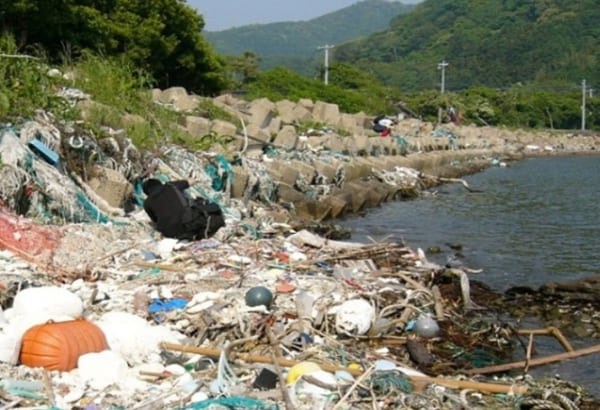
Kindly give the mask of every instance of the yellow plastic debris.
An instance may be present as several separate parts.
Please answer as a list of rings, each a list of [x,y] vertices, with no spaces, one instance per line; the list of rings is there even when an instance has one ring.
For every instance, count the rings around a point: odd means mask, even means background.
[[[288,384],[292,384],[296,382],[302,375],[321,370],[321,367],[317,363],[306,361],[295,364],[289,370],[286,380]]]

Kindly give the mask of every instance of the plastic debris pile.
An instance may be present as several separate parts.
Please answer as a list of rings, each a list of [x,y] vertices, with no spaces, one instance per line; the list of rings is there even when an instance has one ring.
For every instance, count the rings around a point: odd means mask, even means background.
[[[105,247],[106,258],[95,258],[95,280],[50,281],[53,277],[5,252],[0,260],[3,266],[0,282],[5,290],[1,320],[2,397],[4,404],[57,407],[136,408],[265,408],[371,408],[375,402],[378,408],[488,408],[500,405],[514,408],[541,388],[534,380],[495,379],[491,382],[473,382],[458,376],[475,356],[485,357],[488,363],[501,357],[499,343],[507,343],[502,329],[483,325],[477,317],[464,316],[461,282],[448,279],[459,275],[427,261],[417,252],[397,243],[363,244],[329,240],[308,232],[280,228],[279,232],[255,241],[250,234],[223,241],[214,238],[185,244],[170,239],[141,241],[120,239],[120,253]],[[74,319],[82,316],[103,330],[109,349],[80,354],[76,368],[69,371],[46,370],[21,364],[18,356],[21,334],[34,323]],[[538,397],[542,400],[581,402],[584,396],[572,386],[559,395]],[[81,231],[92,230],[97,242],[115,242],[108,230],[91,229],[95,225],[82,225]],[[438,286],[455,286],[458,299],[439,299]],[[488,394],[498,388],[506,390],[504,395]]]
[[[318,235],[291,221],[276,219],[276,213],[287,209],[278,202],[278,188],[264,165],[273,157],[310,163],[331,157],[342,163],[349,157],[323,150],[270,150],[261,159],[242,155],[235,159],[249,177],[242,196],[233,198],[233,166],[222,154],[191,152],[170,144],[151,154],[139,152],[121,130],[103,129],[101,137],[77,125],[58,122],[51,114],[40,111],[33,120],[0,128],[0,248],[0,359],[0,404],[2,408],[117,409],[311,409],[434,408],[438,409],[537,408],[596,408],[592,399],[578,387],[556,379],[466,377],[464,371],[506,361],[513,335],[510,329],[475,309],[467,269],[448,268],[429,262],[423,252],[395,242],[363,244],[333,240],[330,235]],[[164,180],[192,177],[197,181],[190,193],[212,199],[224,209],[227,223],[213,238],[191,242],[161,238],[151,227],[141,207],[144,199],[140,186],[141,179],[150,176]],[[345,167],[339,165],[328,178],[316,171],[309,175],[299,174],[292,183],[298,192],[317,200],[346,183]],[[373,169],[371,175],[383,183],[414,193],[423,188],[423,175],[411,168],[397,167],[388,172]],[[69,99],[88,98],[75,90],[62,90]],[[455,147],[455,134],[438,134]]]

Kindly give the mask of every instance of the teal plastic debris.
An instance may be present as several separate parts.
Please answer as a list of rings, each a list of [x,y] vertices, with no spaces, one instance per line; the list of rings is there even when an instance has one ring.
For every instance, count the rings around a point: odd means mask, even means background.
[[[205,171],[211,178],[212,182],[211,186],[213,190],[218,191],[222,191],[227,183],[231,183],[233,179],[233,171],[230,164],[228,162],[225,157],[221,155],[216,155],[217,165],[211,164],[207,164],[205,167]]]
[[[265,403],[258,400],[236,396],[232,396],[230,397],[224,397],[212,399],[208,399],[194,403],[182,409],[185,410],[198,410],[211,408],[211,406],[222,407],[233,410],[279,410],[279,405]]]
[[[46,397],[39,393],[44,390],[44,386],[42,382],[38,381],[9,379],[5,379],[0,381],[0,387],[8,393],[22,397],[30,398],[35,399],[40,399]]]
[[[60,161],[59,155],[48,147],[41,141],[37,139],[32,139],[28,144],[29,148],[48,163],[54,166],[58,165]]]

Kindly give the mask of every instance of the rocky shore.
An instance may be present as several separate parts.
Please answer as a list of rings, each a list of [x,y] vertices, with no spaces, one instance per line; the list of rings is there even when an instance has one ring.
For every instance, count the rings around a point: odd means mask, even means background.
[[[502,371],[493,376],[477,375],[479,369],[510,362],[518,332],[496,322],[489,313],[500,299],[470,280],[468,271],[435,265],[422,253],[397,243],[358,244],[335,240],[334,218],[418,194],[428,187],[444,183],[463,183],[460,177],[491,166],[500,166],[527,156],[598,153],[599,135],[567,132],[532,132],[446,124],[439,126],[401,117],[391,137],[381,137],[370,130],[371,120],[366,114],[341,114],[335,105],[309,101],[243,101],[227,94],[213,101],[240,121],[241,125],[193,115],[199,99],[178,88],[153,92],[154,101],[187,113],[181,127],[197,138],[210,134],[231,137],[228,145],[216,145],[208,152],[190,152],[180,147],[166,146],[149,157],[110,129],[102,139],[72,129],[44,113],[15,132],[5,127],[0,146],[3,179],[0,230],[1,253],[0,296],[0,402],[4,408],[98,408],[157,409],[161,408],[336,409],[376,408],[503,409],[595,409],[600,404],[580,387],[556,378],[536,380],[517,366],[517,376]],[[192,192],[220,202],[228,222],[212,239],[190,242],[173,241],[156,234],[136,200],[141,201],[132,177],[141,174],[175,179],[194,175],[199,182]],[[77,355],[76,367],[60,369],[23,364],[24,334],[31,327],[49,321],[72,320],[82,316],[101,330],[108,348],[84,351],[67,343],[53,349],[53,355]],[[67,169],[66,173],[26,149],[33,135],[59,156]],[[31,186],[28,209],[21,208],[22,186]],[[81,139],[101,155],[83,157]],[[71,338],[86,338],[85,331],[75,329]],[[88,100],[80,102],[83,113],[94,103]],[[81,164],[82,157],[100,159]]]

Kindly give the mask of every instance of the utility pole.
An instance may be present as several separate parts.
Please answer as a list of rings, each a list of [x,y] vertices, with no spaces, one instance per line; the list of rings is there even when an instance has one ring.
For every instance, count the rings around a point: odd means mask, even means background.
[[[448,63],[444,60],[440,63],[438,63],[438,69],[441,70],[441,86],[440,90],[441,94],[444,94],[445,92],[445,70],[448,65]]]
[[[585,131],[586,125],[586,81],[584,78],[582,81],[582,104],[581,108],[582,112],[581,117],[581,129]]]
[[[325,50],[324,63],[324,84],[328,86],[328,81],[329,61],[329,49],[336,47],[333,45],[325,45],[317,48],[320,49],[318,50],[323,49]]]

